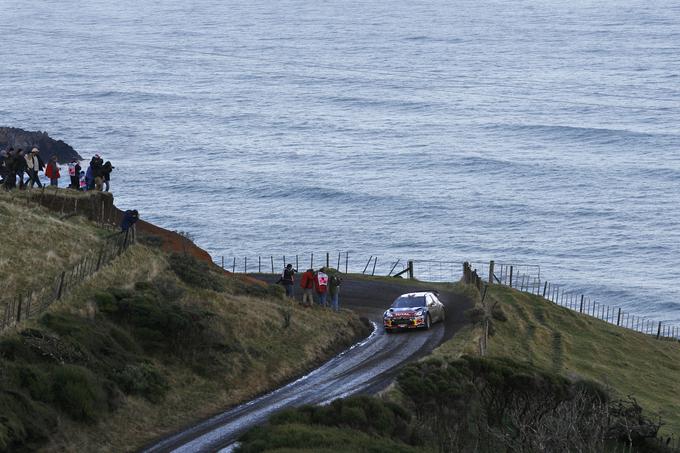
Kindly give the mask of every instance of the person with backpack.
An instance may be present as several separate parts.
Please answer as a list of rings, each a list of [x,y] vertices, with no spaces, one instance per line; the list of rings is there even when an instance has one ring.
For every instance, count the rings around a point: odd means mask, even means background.
[[[281,283],[284,287],[286,296],[290,298],[294,298],[293,292],[294,278],[294,274],[298,271],[293,268],[292,264],[288,263],[284,269],[277,283]]]
[[[330,298],[330,303],[331,307],[335,312],[339,312],[339,291],[342,280],[335,272],[330,277],[328,286],[328,290]]]
[[[121,232],[127,232],[139,219],[139,214],[137,210],[126,210],[123,215],[123,218],[121,224]]]
[[[303,291],[302,304],[304,306],[310,307],[313,303],[314,282],[315,278],[314,272],[312,268],[310,268],[303,273],[301,278],[300,285]]]
[[[50,179],[50,186],[58,187],[58,181],[60,177],[60,171],[56,155],[53,155],[50,160],[46,167],[45,172],[45,176]]]
[[[318,298],[318,304],[321,306],[327,306],[327,297],[329,278],[325,272],[325,268],[321,268],[316,274],[314,280],[314,284],[315,288]]]

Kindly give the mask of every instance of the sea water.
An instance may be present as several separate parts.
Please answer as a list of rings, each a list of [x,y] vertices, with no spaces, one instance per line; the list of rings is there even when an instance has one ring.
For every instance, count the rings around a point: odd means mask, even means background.
[[[215,257],[243,257],[348,251],[352,257],[380,256],[380,264],[411,258],[453,261],[469,260],[540,264],[542,276],[605,303],[657,319],[680,321],[680,205],[680,3],[672,0],[476,1],[233,0],[149,1],[0,0],[0,124],[43,131],[74,146],[86,159],[97,152],[113,162],[112,189],[119,207],[139,209],[141,217],[170,229],[188,232]]]

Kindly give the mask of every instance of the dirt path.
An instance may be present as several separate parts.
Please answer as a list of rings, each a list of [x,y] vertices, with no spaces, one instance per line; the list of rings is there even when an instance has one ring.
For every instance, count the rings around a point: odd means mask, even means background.
[[[357,394],[370,394],[384,389],[406,363],[426,356],[437,346],[454,335],[464,323],[463,312],[472,306],[470,301],[452,293],[440,292],[440,297],[446,308],[446,321],[435,325],[428,331],[411,331],[387,335],[381,328],[382,313],[397,296],[406,292],[427,290],[422,284],[410,284],[404,281],[370,280],[348,276],[341,286],[340,307],[354,310],[375,323],[378,327],[370,337],[334,358],[307,375],[275,391],[204,421],[188,429],[170,436],[143,450],[147,452],[192,452],[215,451],[233,444],[239,436],[252,427],[265,422],[269,416],[282,409],[307,404],[323,404],[339,398]],[[257,275],[259,279],[272,282],[275,276]]]

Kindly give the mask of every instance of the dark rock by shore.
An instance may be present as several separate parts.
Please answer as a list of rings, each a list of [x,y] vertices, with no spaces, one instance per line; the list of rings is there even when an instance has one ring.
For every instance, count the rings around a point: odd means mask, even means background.
[[[66,163],[71,162],[74,158],[82,161],[82,158],[72,147],[61,140],[56,140],[48,136],[47,132],[37,131],[33,132],[11,127],[0,127],[0,150],[7,149],[11,147],[29,150],[36,146],[40,151],[40,155],[45,162],[53,155],[57,156],[59,163]]]

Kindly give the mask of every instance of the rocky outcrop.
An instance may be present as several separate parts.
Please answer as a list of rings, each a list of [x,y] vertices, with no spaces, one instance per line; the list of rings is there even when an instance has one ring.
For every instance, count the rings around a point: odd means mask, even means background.
[[[40,150],[40,155],[46,163],[52,155],[56,155],[60,163],[66,163],[70,162],[74,159],[82,160],[82,158],[72,147],[61,140],[55,140],[49,137],[47,132],[38,131],[32,132],[10,127],[0,127],[0,150],[8,149],[10,147],[30,150],[35,146]]]

